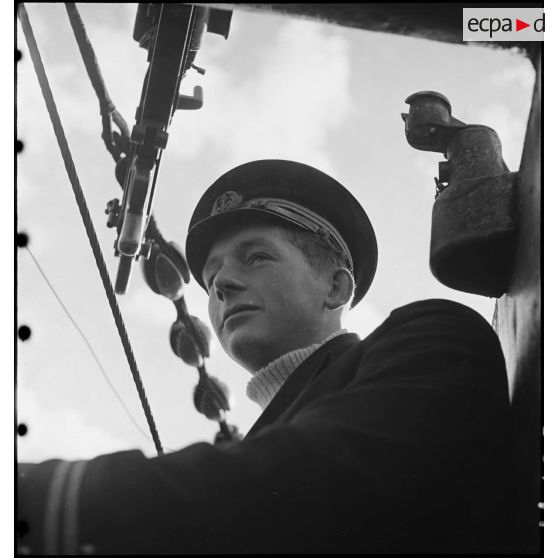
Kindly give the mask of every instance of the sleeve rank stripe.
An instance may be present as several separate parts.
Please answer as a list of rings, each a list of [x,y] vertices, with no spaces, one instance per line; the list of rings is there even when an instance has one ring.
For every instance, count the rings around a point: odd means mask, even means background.
[[[72,464],[73,466],[68,479],[64,505],[64,524],[62,534],[63,554],[70,555],[78,553],[78,534],[79,524],[78,519],[79,493],[82,479],[87,465],[87,461],[77,461]]]
[[[66,478],[70,469],[71,462],[66,461],[61,461],[56,467],[53,473],[47,497],[45,511],[44,534],[44,546],[45,554],[50,555],[54,555],[58,554],[57,539],[63,491]]]

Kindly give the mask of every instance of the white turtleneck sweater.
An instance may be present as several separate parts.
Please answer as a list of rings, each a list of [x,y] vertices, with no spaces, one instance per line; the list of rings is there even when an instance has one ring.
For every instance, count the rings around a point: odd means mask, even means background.
[[[327,342],[341,334],[347,333],[347,329],[341,329],[332,333],[320,342],[303,348],[294,350],[279,357],[254,373],[253,377],[248,381],[246,392],[248,397],[265,409],[290,375],[297,367],[320,347]]]

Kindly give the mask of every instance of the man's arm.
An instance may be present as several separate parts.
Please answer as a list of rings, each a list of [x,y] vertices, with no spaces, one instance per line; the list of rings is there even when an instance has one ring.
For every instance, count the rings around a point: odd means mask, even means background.
[[[45,491],[37,491],[46,463],[30,468],[19,484],[21,520],[33,516],[25,542],[33,552],[44,552],[45,542],[55,540],[63,544],[92,545],[97,553],[186,553],[205,552],[418,551],[420,543],[444,551],[444,544],[455,544],[455,550],[482,551],[489,542],[470,533],[473,524],[484,521],[490,526],[494,513],[493,484],[500,482],[498,472],[507,439],[507,395],[504,364],[495,334],[479,318],[453,311],[424,310],[397,321],[369,346],[357,359],[341,357],[333,366],[357,366],[355,377],[344,389],[311,402],[282,425],[273,426],[230,448],[221,449],[202,442],[165,456],[147,459],[138,451],[101,456],[85,464],[71,509],[63,510],[49,535],[44,526],[49,512],[44,501]],[[493,525],[494,544],[499,543],[499,526]]]

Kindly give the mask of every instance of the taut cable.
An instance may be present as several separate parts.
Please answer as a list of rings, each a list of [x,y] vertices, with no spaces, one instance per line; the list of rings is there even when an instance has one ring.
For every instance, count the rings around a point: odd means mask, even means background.
[[[119,308],[102,253],[73,161],[48,80],[25,7],[22,3],[18,9],[18,16],[29,48],[30,54],[53,127],[63,160],[78,206],[109,303],[141,402],[158,455],[163,454],[163,450],[132,349]]]

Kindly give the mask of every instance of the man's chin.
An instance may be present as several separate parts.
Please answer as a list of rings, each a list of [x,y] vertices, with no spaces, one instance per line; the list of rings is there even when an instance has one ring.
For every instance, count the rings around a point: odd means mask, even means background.
[[[227,337],[225,349],[228,355],[236,362],[249,371],[253,372],[265,366],[270,360],[269,356],[270,344],[260,335],[240,328],[232,333]]]

